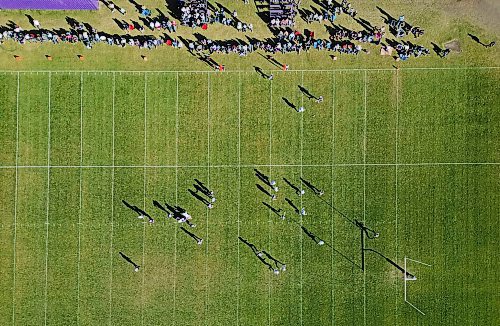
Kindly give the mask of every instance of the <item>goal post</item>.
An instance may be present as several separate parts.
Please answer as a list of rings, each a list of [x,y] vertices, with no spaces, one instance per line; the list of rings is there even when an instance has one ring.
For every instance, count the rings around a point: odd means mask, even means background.
[[[425,313],[408,300],[407,282],[410,281],[416,281],[417,277],[407,271],[407,261],[409,261],[417,263],[428,267],[432,267],[432,265],[424,263],[420,261],[408,258],[405,255],[404,260],[404,299],[405,303],[407,303],[412,307],[417,310],[420,314],[425,315]]]

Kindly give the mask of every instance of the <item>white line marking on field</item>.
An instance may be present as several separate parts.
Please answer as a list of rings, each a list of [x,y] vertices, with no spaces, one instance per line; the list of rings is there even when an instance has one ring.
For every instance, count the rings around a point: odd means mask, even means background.
[[[270,103],[269,126],[269,176],[272,180],[272,125],[273,103],[273,79],[270,82]],[[268,325],[271,326],[271,276],[268,276]],[[271,213],[269,210],[268,217],[268,247],[271,251]]]
[[[16,250],[17,228],[17,215],[18,193],[18,172],[19,148],[19,104],[20,82],[20,75],[21,74],[17,73],[17,81],[16,104],[16,143],[15,166],[16,164],[15,173],[15,178],[14,211],[14,224],[13,247],[13,278],[12,301],[12,324],[15,325],[15,305],[16,283]]]
[[[175,199],[176,205],[178,205],[178,150],[179,138],[179,123],[178,125],[179,118],[178,114],[179,108],[179,72],[176,75],[176,127],[175,134],[176,138],[175,155]],[[177,227],[175,227],[174,232],[174,276],[176,276],[177,247]],[[173,323],[175,326],[176,318],[176,277],[174,277],[173,290],[173,304],[174,308],[173,313]]]
[[[237,268],[238,277],[237,292],[237,326],[239,326],[239,312],[240,290],[240,247],[239,243],[240,231],[240,215],[241,193],[241,72],[238,75],[238,200],[237,205],[238,209],[237,218],[237,229],[238,239],[236,244],[238,253]]]
[[[429,264],[416,260],[405,257],[405,259],[410,261],[418,263],[424,265],[428,267],[433,267],[431,266],[433,265]],[[406,272],[406,269],[405,270]]]
[[[41,70],[37,71],[25,70],[14,71],[4,70],[0,70],[0,73],[10,72],[31,73],[73,73],[78,73],[82,72],[89,73],[128,73],[132,74],[143,73],[190,73],[194,74],[203,73],[219,73],[219,71],[209,70],[165,70],[161,71],[147,70],[90,70],[86,71],[76,70]],[[416,67],[400,68],[400,70],[413,70],[417,71],[424,70],[467,70],[500,69],[500,66],[471,66],[467,67]],[[305,69],[289,70],[289,72],[328,72],[351,71],[392,71],[395,69],[391,67],[392,68],[350,68],[328,69]],[[231,73],[248,72],[248,70],[227,70],[223,73]],[[272,72],[280,72],[281,70],[277,69],[268,71]]]
[[[141,325],[144,325],[144,293],[145,277],[145,273],[146,269],[144,265],[145,261],[145,250],[146,228],[146,224],[149,222],[144,222],[143,225],[142,253],[142,275],[141,298]],[[147,73],[144,73],[144,165],[147,166]],[[143,207],[145,210],[146,204],[146,167],[143,170]]]
[[[398,127],[399,123],[399,73],[396,69],[396,111],[395,142],[395,201],[395,232],[396,254],[396,260],[397,262],[398,250],[398,143],[399,131]],[[396,313],[396,326],[398,323],[398,306],[399,302],[398,297],[398,285],[396,279],[396,303],[395,307]]]
[[[113,168],[150,168],[154,169],[159,168],[212,168],[256,168],[260,167],[264,168],[273,167],[364,167],[379,167],[404,166],[409,167],[413,166],[418,167],[456,166],[495,166],[500,165],[500,162],[424,162],[418,163],[347,163],[325,164],[251,164],[243,164],[209,165],[211,166],[203,165],[129,165],[55,165],[18,165],[0,166],[0,169],[13,169],[17,168],[22,169],[45,169],[49,168],[53,169],[78,168],[90,169]]]
[[[302,326],[303,324],[303,238],[302,229],[299,229],[300,247],[300,320]],[[300,178],[303,178],[303,118],[304,112],[301,112],[300,121]],[[301,75],[301,86],[304,87],[304,73],[302,70]],[[303,203],[303,197],[301,194],[300,199],[300,209],[304,208]],[[303,92],[301,92],[301,106],[304,106]],[[300,224],[303,225],[303,217],[301,213],[300,218]],[[302,188],[301,184],[299,188]]]
[[[109,324],[112,325],[112,293],[113,271],[113,244],[114,222],[114,191],[115,161],[115,103],[116,75],[117,74],[113,73],[112,98],[112,160],[113,166],[111,172],[112,181],[111,186],[111,215],[110,250],[110,275],[109,310]]]
[[[363,152],[363,163],[365,164],[363,168],[363,223],[366,223],[366,162],[367,130],[367,72],[365,69],[364,74],[364,121]],[[366,326],[366,264],[363,273],[363,317],[364,325]],[[364,237],[363,233],[361,236]],[[364,248],[361,249],[364,250]]]
[[[335,304],[334,287],[334,249],[334,218],[333,220],[334,212],[334,168],[332,164],[331,169],[331,207],[331,254],[332,258],[331,275],[331,282],[332,308],[331,306],[332,314],[332,326],[335,324],[335,319],[334,308]],[[333,164],[335,155],[335,96],[336,82],[335,73],[332,72],[333,81],[332,94],[332,156],[331,158]]]
[[[81,324],[80,323],[80,269],[81,247],[81,228],[80,230],[82,211],[82,170],[80,167],[79,176],[79,202],[78,225],[78,245],[77,278],[77,325]],[[81,73],[80,80],[80,165],[83,165],[83,73]]]
[[[205,315],[205,325],[208,325],[209,301],[209,287],[208,262],[208,248],[209,244],[208,241],[209,219],[209,209],[207,206],[206,211],[206,253],[205,266],[206,288],[206,292]],[[207,185],[210,190],[210,74],[207,74],[207,148],[208,151],[207,156]]]
[[[47,153],[47,179],[46,202],[46,243],[45,266],[45,289],[44,320],[44,324],[47,325],[47,304],[48,282],[48,249],[49,225],[49,205],[50,183],[50,144],[51,128],[50,130],[51,122],[50,124],[51,116],[51,73],[49,73],[48,88],[48,136],[47,142],[48,146]]]

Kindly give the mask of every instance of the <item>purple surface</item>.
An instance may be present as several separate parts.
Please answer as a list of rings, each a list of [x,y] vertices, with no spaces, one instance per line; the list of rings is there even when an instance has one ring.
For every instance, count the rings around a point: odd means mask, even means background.
[[[0,9],[27,9],[50,10],[98,10],[98,0],[0,0]]]

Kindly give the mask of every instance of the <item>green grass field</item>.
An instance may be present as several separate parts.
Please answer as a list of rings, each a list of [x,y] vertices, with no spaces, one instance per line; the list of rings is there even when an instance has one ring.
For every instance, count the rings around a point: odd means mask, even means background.
[[[498,84],[500,72],[497,68],[449,69],[352,70],[276,72],[272,83],[254,72],[200,73],[5,72],[0,74],[0,144],[0,215],[0,325],[471,325],[494,325],[500,322],[498,243],[500,203],[500,121]],[[404,301],[405,283],[401,272],[375,253],[366,252],[366,270],[361,272],[361,232],[337,211],[380,232],[380,237],[364,243],[402,266],[406,257],[433,265],[429,267],[407,260],[407,270],[417,276],[417,281],[406,281],[407,300],[423,312],[424,316]],[[184,206],[193,216],[196,234],[205,239],[201,247],[185,235],[172,220],[166,220],[152,204],[154,199]],[[240,235],[287,264],[286,271],[274,276],[239,239]],[[208,210],[188,193],[195,177],[207,183],[218,195],[214,209]],[[256,188],[255,167],[279,182],[278,200],[272,202]],[[284,183],[283,176],[297,184],[302,176],[326,191],[321,199],[308,191],[300,198]],[[144,207],[157,219],[155,224],[143,223],[120,200]],[[289,218],[293,217],[332,246],[317,246]],[[263,200],[286,210],[288,218],[283,222],[262,204]],[[326,99],[318,105],[300,93],[298,84]],[[123,251],[143,267],[137,274],[117,253]],[[307,209],[308,216],[294,215],[284,197]],[[284,104],[282,96],[307,110],[300,115]]]

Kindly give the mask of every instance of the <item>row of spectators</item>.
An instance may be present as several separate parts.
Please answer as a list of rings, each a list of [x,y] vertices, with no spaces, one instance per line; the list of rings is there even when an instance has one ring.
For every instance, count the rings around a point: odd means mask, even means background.
[[[26,31],[18,26],[4,27],[0,27],[0,44],[7,40],[11,40],[20,44],[33,43],[52,43],[56,44],[63,43],[72,43],[70,44],[82,43],[86,48],[91,49],[96,43],[104,43],[113,46],[118,46],[122,47],[129,46],[133,46],[146,49],[151,49],[159,47],[166,44],[179,48],[183,47],[182,42],[175,39],[173,40],[167,37],[156,37],[149,35],[138,35],[136,36],[111,34],[99,31],[87,24],[87,26],[73,21],[71,30],[66,30],[62,29],[52,30],[41,29]]]
[[[196,53],[205,55],[214,53],[223,54],[228,54],[232,53],[244,56],[255,51],[260,50],[265,52],[274,54],[279,53],[299,53],[303,51],[307,52],[312,49],[319,50],[335,51],[340,53],[353,54],[357,55],[362,51],[362,47],[347,40],[341,41],[335,41],[332,39],[316,39],[312,37],[304,35],[297,31],[290,34],[293,37],[283,38],[268,39],[264,41],[252,39],[247,42],[232,40],[213,40],[204,38],[199,40],[188,41],[188,49],[192,54]]]

